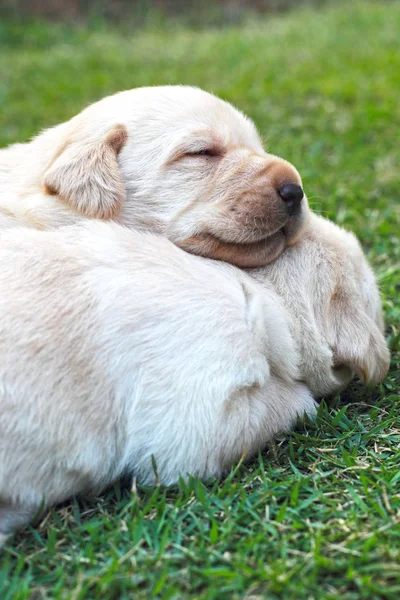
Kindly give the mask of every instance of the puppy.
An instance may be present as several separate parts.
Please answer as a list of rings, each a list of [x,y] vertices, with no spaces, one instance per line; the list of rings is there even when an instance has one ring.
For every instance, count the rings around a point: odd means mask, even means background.
[[[264,151],[254,124],[231,105],[199,89],[181,86],[167,86],[129,90],[106,98],[87,108],[69,121],[46,131],[27,144],[18,144],[0,151],[0,228],[21,225],[42,229],[68,225],[86,218],[112,219],[127,227],[162,235],[189,252],[230,262],[242,267],[257,267],[271,262],[298,239],[307,220],[308,208],[299,173],[290,163]]]
[[[298,416],[315,414],[315,397],[341,389],[357,373],[365,383],[382,381],[388,368],[389,355],[383,335],[380,301],[375,281],[355,238],[314,214],[296,248],[290,248],[271,265],[247,274],[233,266],[187,254],[162,237],[135,232],[111,223],[90,222],[56,232],[17,228],[0,237],[0,531],[3,541],[15,528],[29,521],[39,506],[55,504],[73,495],[99,490],[123,474],[132,473],[144,484],[172,484],[189,473],[203,478],[219,476],[243,455],[251,456],[274,435],[291,427]]]

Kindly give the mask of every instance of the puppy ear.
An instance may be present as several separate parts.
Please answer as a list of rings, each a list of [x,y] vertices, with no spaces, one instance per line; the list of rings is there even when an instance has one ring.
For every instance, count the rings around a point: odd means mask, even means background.
[[[335,292],[331,300],[329,319],[331,344],[336,367],[344,365],[350,367],[358,376],[364,384],[372,383],[377,384],[383,380],[389,368],[390,356],[385,339],[375,322],[369,317],[364,308],[364,301],[360,294],[350,294],[341,286]]]
[[[127,138],[127,129],[121,125],[117,125],[111,129],[103,140],[93,143],[72,142],[66,144],[44,175],[43,182],[45,193],[57,196],[72,208],[88,217],[108,219],[114,216],[120,208],[125,197],[125,190],[118,166],[117,157]]]

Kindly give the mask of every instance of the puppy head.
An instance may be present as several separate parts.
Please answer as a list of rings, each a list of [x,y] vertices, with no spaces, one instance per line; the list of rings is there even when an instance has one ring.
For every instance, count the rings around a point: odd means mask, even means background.
[[[253,267],[269,263],[300,237],[308,215],[308,208],[299,174],[290,163],[265,152],[253,123],[229,104],[199,89],[180,86],[141,88],[117,94],[89,107],[69,122],[64,139],[60,142],[43,177],[44,189],[87,217],[114,218],[128,227],[161,233],[189,252],[224,260],[243,267]]]
[[[364,383],[377,383],[383,380],[389,368],[389,352],[383,334],[383,318],[378,288],[372,271],[355,236],[341,229],[325,219],[311,214],[306,230],[296,247],[288,249],[276,262],[254,273],[258,280],[273,283],[293,317],[294,332],[302,357],[302,378],[316,396],[330,394],[347,385],[356,373]]]

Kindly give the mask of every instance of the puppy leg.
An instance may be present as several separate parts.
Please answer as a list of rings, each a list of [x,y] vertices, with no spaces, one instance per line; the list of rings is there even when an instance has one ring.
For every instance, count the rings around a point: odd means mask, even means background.
[[[306,415],[312,420],[316,415],[318,406],[308,388],[301,383],[293,381],[289,382],[276,377],[271,377],[263,387],[236,391],[225,405],[214,439],[218,440],[218,444],[209,442],[209,446],[212,450],[206,464],[207,468],[201,476],[217,476],[230,469],[244,454],[248,459],[267,444],[275,436],[289,430],[295,425],[298,418],[302,419]]]
[[[29,505],[25,506],[21,505],[14,505],[5,501],[0,500],[0,548],[4,545],[8,537],[14,533],[18,529],[28,524],[32,519],[38,510],[39,507],[35,505]]]

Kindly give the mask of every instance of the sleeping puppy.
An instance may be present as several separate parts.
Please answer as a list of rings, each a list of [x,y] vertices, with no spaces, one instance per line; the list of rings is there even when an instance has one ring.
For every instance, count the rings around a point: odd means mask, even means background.
[[[192,256],[161,237],[131,231],[116,224],[93,221],[54,232],[20,228],[1,234],[0,248],[0,534],[3,542],[14,529],[29,521],[39,506],[55,504],[73,495],[100,490],[125,473],[131,473],[145,484],[173,484],[181,476],[218,477],[243,455],[251,456],[274,435],[291,427],[298,416],[315,414],[315,397],[331,393],[345,386],[356,372],[365,383],[381,381],[388,370],[389,356],[384,337],[379,295],[373,275],[354,236],[313,214],[302,238],[271,265],[248,274],[228,264]]]
[[[227,261],[242,267],[258,267],[271,262],[298,239],[307,220],[308,208],[297,169],[286,161],[264,151],[254,124],[231,105],[197,88],[178,86],[132,89],[106,98],[90,106],[69,121],[46,131],[27,144],[17,144],[0,151],[0,228],[21,225],[42,229],[54,228],[90,218],[114,220],[129,228],[160,234],[191,253]]]

